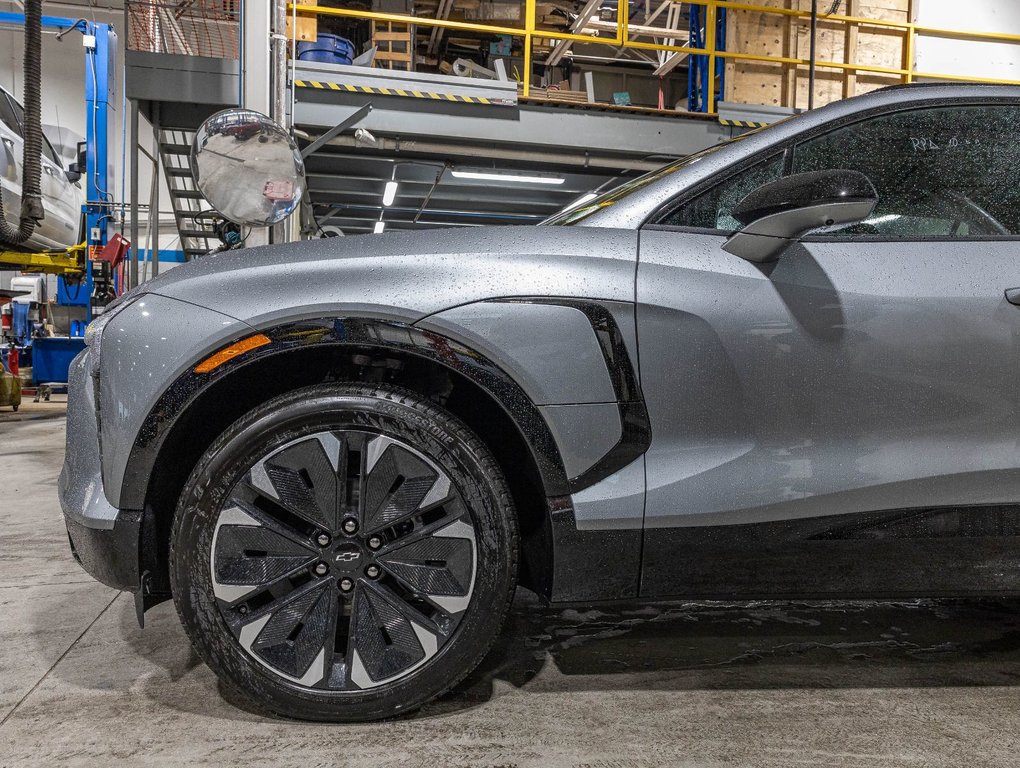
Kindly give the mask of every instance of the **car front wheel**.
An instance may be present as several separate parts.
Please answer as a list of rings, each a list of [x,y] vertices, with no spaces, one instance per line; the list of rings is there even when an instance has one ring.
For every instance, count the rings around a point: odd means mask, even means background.
[[[518,538],[515,512],[504,477],[488,449],[464,424],[443,409],[407,391],[356,384],[328,384],[295,391],[270,400],[232,425],[202,456],[182,492],[171,533],[170,570],[175,601],[182,621],[199,654],[224,682],[259,708],[290,717],[339,721],[383,718],[411,710],[451,688],[480,662],[500,630],[516,584]]]

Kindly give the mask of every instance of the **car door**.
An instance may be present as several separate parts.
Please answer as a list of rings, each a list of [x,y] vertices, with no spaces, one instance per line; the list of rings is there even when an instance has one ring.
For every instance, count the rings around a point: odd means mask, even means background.
[[[42,141],[40,188],[45,216],[37,225],[29,244],[49,248],[57,248],[71,246],[77,241],[80,200],[77,190],[67,179],[59,158],[44,135]],[[21,164],[23,152],[24,110],[18,102],[7,95],[7,105],[17,127],[18,141],[11,144],[11,152],[16,151],[19,198],[24,179],[24,170]],[[12,218],[9,210],[6,218]],[[20,204],[16,210],[20,211]]]
[[[62,246],[69,246],[77,243],[80,215],[80,189],[69,181],[59,157],[48,140],[44,135],[43,143],[41,186],[46,216],[46,235]]]
[[[641,376],[654,435],[648,459],[642,595],[762,596],[864,593],[882,595],[1015,591],[1020,539],[1014,503],[1020,502],[1020,454],[1017,443],[1017,370],[1020,363],[1020,308],[1007,301],[1005,292],[1020,285],[1020,152],[1013,138],[1020,111],[1015,104],[960,104],[870,116],[781,148],[674,206],[641,231],[637,292]],[[740,226],[729,214],[745,193],[780,175],[827,168],[853,168],[870,176],[880,201],[866,222],[817,232],[786,249],[773,264],[756,265],[721,250],[729,233]]]

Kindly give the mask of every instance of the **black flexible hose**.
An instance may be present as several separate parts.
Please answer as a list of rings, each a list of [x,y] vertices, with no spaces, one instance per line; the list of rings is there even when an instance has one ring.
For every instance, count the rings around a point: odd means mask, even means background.
[[[33,234],[36,225],[44,216],[41,192],[41,163],[42,141],[41,116],[41,14],[42,0],[26,0],[25,5],[24,100],[25,116],[23,154],[22,202],[19,225],[15,227],[7,222],[3,206],[2,194],[0,197],[0,241],[12,245],[24,243]]]

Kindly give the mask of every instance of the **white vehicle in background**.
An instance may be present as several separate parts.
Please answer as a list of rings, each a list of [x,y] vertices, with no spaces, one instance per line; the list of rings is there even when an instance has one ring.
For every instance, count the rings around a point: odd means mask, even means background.
[[[65,170],[48,140],[43,136],[41,188],[45,216],[37,225],[31,237],[17,249],[29,251],[66,248],[79,242],[81,211],[83,191],[78,173]],[[7,222],[17,227],[21,208],[24,111],[22,105],[0,86],[0,190],[3,196],[3,209]],[[9,249],[9,245],[0,243],[0,250]]]

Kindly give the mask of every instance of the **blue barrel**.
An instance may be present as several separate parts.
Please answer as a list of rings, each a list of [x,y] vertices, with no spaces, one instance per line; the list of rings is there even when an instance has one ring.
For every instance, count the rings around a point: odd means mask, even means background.
[[[354,44],[348,39],[335,35],[322,33],[318,35],[317,41],[298,42],[297,47],[298,60],[348,65],[352,64],[355,54]]]

